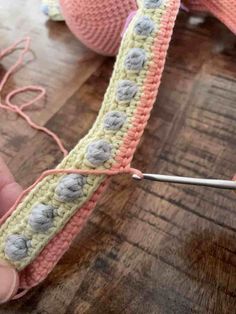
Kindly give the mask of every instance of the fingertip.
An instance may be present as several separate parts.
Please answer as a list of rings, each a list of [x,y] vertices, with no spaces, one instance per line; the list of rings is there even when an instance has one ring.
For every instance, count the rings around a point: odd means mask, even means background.
[[[3,187],[0,192],[0,216],[4,215],[14,204],[19,195],[22,193],[22,189],[20,185],[16,182],[11,182]]]
[[[16,294],[19,288],[19,275],[15,268],[8,264],[6,261],[0,260],[0,304],[2,304],[12,299]]]

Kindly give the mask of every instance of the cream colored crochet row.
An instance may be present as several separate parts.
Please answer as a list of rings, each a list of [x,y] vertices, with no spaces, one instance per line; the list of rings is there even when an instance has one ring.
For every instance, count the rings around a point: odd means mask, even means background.
[[[139,0],[140,8],[125,33],[110,82],[100,111],[95,123],[88,133],[59,165],[59,169],[109,169],[116,163],[115,158],[118,153],[127,132],[133,126],[132,121],[143,91],[143,86],[152,57],[152,49],[154,40],[160,31],[161,19],[168,5],[169,0]],[[50,175],[39,183],[29,194],[0,228],[0,259],[6,259],[19,270],[27,266],[42,250],[47,244],[65,225],[75,212],[85,204],[106,177],[102,175],[90,175],[82,177],[59,175]],[[78,190],[76,184],[80,184],[82,191]],[[74,200],[73,196],[77,193],[78,197]],[[74,182],[72,187],[69,186],[70,182]]]

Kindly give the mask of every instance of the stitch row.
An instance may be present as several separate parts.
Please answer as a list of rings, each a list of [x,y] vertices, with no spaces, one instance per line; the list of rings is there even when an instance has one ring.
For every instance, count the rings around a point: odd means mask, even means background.
[[[116,157],[117,164],[114,164],[113,168],[120,172],[120,165],[124,166],[130,163],[133,155],[146,124],[152,107],[155,101],[165,61],[167,51],[171,37],[177,12],[180,4],[178,0],[170,0],[162,17],[159,23],[159,30],[152,45],[150,56],[151,61],[144,83],[143,93],[137,108],[133,117],[133,126],[125,135],[123,142]],[[62,256],[68,249],[74,238],[79,234],[87,220],[91,214],[101,194],[105,189],[109,181],[109,176],[99,187],[93,195],[74,215],[61,231],[46,245],[41,253],[24,269],[20,273],[20,288],[28,290],[44,280]]]
[[[145,0],[142,15],[137,15],[124,40],[121,49],[108,90],[95,127],[89,133],[65,159],[58,168],[65,168],[76,167],[82,169],[108,169],[113,166],[116,154],[128,129],[132,127],[132,119],[141,96],[143,83],[148,69],[149,55],[155,35],[155,21],[148,16],[153,16],[159,22],[165,8],[163,1]],[[106,177],[102,176],[70,174],[65,176],[58,177],[53,175],[39,183],[1,227],[0,232],[0,257],[6,258],[20,270],[32,261],[54,235],[60,231],[73,214],[77,208],[82,206]],[[127,40],[130,36],[132,40]],[[109,110],[114,108],[117,110]]]

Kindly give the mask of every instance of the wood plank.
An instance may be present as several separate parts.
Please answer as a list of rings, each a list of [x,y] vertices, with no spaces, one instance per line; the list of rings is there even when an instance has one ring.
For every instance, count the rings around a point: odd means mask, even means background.
[[[150,182],[135,182],[127,175],[114,178],[85,228],[48,278],[21,299],[0,307],[0,314],[26,313],[91,314],[122,313],[133,314],[154,313],[169,314],[210,313],[223,314],[234,313],[236,306],[236,194],[230,191]],[[236,119],[236,84],[235,41],[227,30],[213,18],[207,18],[205,24],[195,28],[189,25],[187,14],[179,14],[158,97],[149,122],[134,159],[133,166],[145,171],[171,174],[222,178],[229,179],[236,171],[235,161],[236,145],[235,123]],[[32,117],[62,136],[67,148],[71,149],[88,131],[96,117],[113,68],[113,59],[103,59],[92,54],[81,73],[81,65],[75,66],[78,56],[86,56],[86,49],[81,46],[63,25],[50,23],[45,27],[45,19],[36,9],[36,1],[26,1],[26,7],[31,8],[34,19],[14,1],[4,4],[5,9],[11,8],[11,13],[2,13],[5,19],[15,12],[19,12],[14,25],[21,25],[24,19],[30,21],[34,39],[33,50],[39,49],[40,53],[37,61],[22,69],[8,87],[26,82],[31,78],[47,87],[49,96],[43,109],[31,112]],[[10,121],[1,115],[0,129],[2,137],[0,147],[17,179],[23,186],[27,186],[44,170],[55,166],[62,157],[53,142],[46,135],[26,129],[25,125],[11,115],[6,115]],[[15,39],[16,35],[9,21],[0,30],[5,46]],[[57,54],[54,65],[46,56]],[[55,70],[56,76],[47,81],[50,70]],[[40,45],[41,37],[45,44],[44,50]],[[22,26],[22,33],[26,28],[26,21]],[[59,66],[63,67],[63,71],[58,71]],[[37,71],[39,59],[41,66]],[[16,140],[20,135],[23,140]],[[89,63],[91,68],[85,69]]]
[[[17,73],[10,78],[2,94],[2,99],[14,88],[30,85],[39,85],[45,88],[47,92],[46,99],[41,101],[33,107],[28,110],[30,117],[37,123],[43,126],[64,104],[75,92],[91,75],[99,66],[102,62],[104,58],[92,52],[85,47],[69,32],[67,27],[64,22],[58,23],[49,22],[40,9],[40,3],[38,0],[28,1],[21,0],[16,2],[12,0],[0,4],[0,16],[3,26],[0,26],[1,49],[7,47],[16,41],[27,36],[31,36],[31,53],[29,52],[25,58],[25,64]],[[17,118],[15,114],[5,112],[1,110],[0,121],[0,125],[2,126],[0,142],[1,152],[9,162],[20,151],[23,145],[31,140],[36,132],[29,127],[22,119]],[[0,77],[3,77],[5,72],[16,60],[18,54],[16,52],[3,59],[0,71]],[[17,96],[16,103],[21,103],[33,96],[30,93]],[[14,128],[17,122],[17,132]],[[60,136],[63,138],[63,131]]]

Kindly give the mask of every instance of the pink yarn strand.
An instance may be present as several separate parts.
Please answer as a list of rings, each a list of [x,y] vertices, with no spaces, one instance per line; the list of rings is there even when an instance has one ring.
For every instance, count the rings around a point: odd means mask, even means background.
[[[33,122],[27,114],[23,112],[24,109],[32,105],[44,97],[46,93],[45,89],[42,87],[34,85],[32,85],[19,88],[15,89],[8,94],[5,99],[5,104],[0,103],[0,108],[11,111],[16,113],[20,116],[33,128],[37,130],[45,133],[51,137],[55,141],[59,148],[62,152],[65,157],[68,153],[64,146],[63,146],[62,142],[56,134],[45,127],[40,126]],[[4,76],[0,83],[0,95],[2,91],[10,76],[23,64],[23,60],[25,55],[29,50],[30,46],[30,39],[31,38],[27,37],[23,39],[18,41],[0,52],[0,59],[4,58],[7,55],[15,51],[15,50],[20,44],[24,43],[24,46],[16,61],[9,69]],[[24,92],[29,92],[27,91],[40,92],[36,97],[20,106],[19,107],[11,103],[11,99],[17,95]]]
[[[43,132],[47,134],[53,138],[65,156],[68,154],[61,141],[55,133],[44,127],[38,125],[33,122],[28,115],[23,112],[24,109],[30,106],[42,98],[45,94],[45,89],[39,86],[30,85],[16,89],[10,92],[5,98],[5,104],[0,103],[0,108],[11,111],[16,113],[24,119],[31,127],[35,129]],[[90,169],[92,170],[84,169],[54,169],[48,170],[43,172],[39,178],[29,187],[23,191],[9,211],[0,219],[0,226],[6,220],[17,207],[28,193],[40,182],[46,177],[50,175],[59,174],[68,174],[75,173],[83,175],[106,175],[110,176],[124,173],[131,174],[136,174],[141,177],[143,176],[142,172],[136,169],[129,166],[122,168],[117,168],[115,165],[113,169],[104,169],[106,170],[98,169]],[[23,63],[23,58],[25,54],[29,51],[30,40],[29,36],[15,43],[1,52],[0,53],[0,59],[13,52],[20,43],[25,43],[25,45],[17,60],[13,66],[7,71],[0,83],[0,94],[3,88],[11,74]],[[14,105],[10,100],[18,94],[28,91],[40,92],[37,96],[30,101],[26,102],[19,106]]]
[[[45,178],[50,175],[59,174],[72,174],[74,173],[84,175],[106,175],[111,176],[121,174],[135,174],[142,178],[143,176],[142,172],[137,169],[133,168],[132,168],[128,166],[128,167],[121,169],[104,169],[106,170],[98,169],[99,170],[94,169],[88,170],[90,169],[52,169],[44,171],[38,178],[34,183],[21,193],[14,204],[11,208],[0,220],[0,225],[4,223],[4,222],[11,214],[17,207],[28,193],[40,182]]]

